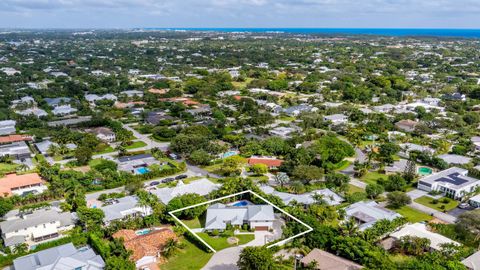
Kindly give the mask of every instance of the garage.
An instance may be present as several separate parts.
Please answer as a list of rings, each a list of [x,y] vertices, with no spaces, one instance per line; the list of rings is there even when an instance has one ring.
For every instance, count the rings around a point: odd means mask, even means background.
[[[257,231],[268,231],[269,227],[268,229],[268,226],[256,226],[255,229]]]

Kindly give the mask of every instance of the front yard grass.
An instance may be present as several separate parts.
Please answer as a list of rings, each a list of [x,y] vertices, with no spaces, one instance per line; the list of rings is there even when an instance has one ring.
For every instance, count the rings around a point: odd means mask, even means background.
[[[145,142],[141,141],[136,141],[134,142],[130,145],[126,146],[125,149],[130,150],[128,149],[133,149],[143,147],[147,145]]]
[[[167,262],[161,265],[161,270],[181,270],[200,269],[207,264],[207,263],[213,255],[213,253],[208,253],[204,251],[189,241],[185,239],[181,239],[181,242],[185,244],[185,246],[183,249],[179,250],[177,254],[169,258]]]
[[[377,181],[379,178],[386,179],[389,177],[387,175],[376,172],[368,172],[368,173],[360,178],[362,181],[368,183],[366,184],[370,184],[377,183]]]
[[[347,192],[348,194],[352,194],[357,192],[361,192],[364,193],[365,191],[365,190],[361,188],[351,184],[349,184],[349,187]]]
[[[113,147],[109,146],[107,147],[101,151],[99,152],[94,153],[94,155],[97,155],[111,153],[115,151],[115,149]]]
[[[423,221],[429,221],[434,218],[433,217],[408,206],[403,206],[403,207],[393,210],[400,214],[407,219],[410,223],[415,223]]]
[[[341,171],[346,169],[347,168],[351,165],[351,162],[347,160],[343,160],[338,163],[333,166],[335,166],[335,170],[337,171]]]
[[[8,173],[15,172],[17,167],[20,165],[13,163],[12,164],[8,163],[0,163],[0,175],[6,174]]]
[[[216,237],[209,236],[207,233],[197,233],[197,235],[203,239],[206,242],[213,248],[218,251],[236,245],[230,245],[227,241],[227,237],[220,236]],[[255,237],[253,233],[251,234],[242,234],[232,236],[235,237],[239,239],[238,245],[242,245],[254,240]]]
[[[414,201],[430,208],[434,209],[438,211],[448,211],[453,209],[457,207],[459,203],[458,201],[448,198],[448,203],[444,203],[443,201],[445,197],[440,198],[435,201],[439,201],[436,204],[434,199],[428,196],[423,196],[414,200]]]
[[[200,218],[197,217],[197,218],[190,220],[182,220],[182,221],[185,225],[191,229],[202,228],[202,224]]]

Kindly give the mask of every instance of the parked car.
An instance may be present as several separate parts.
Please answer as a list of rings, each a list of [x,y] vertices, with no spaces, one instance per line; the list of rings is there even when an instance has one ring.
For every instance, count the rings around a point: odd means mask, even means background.
[[[178,180],[184,179],[188,177],[188,176],[183,174],[183,175],[176,176],[175,179]]]
[[[173,153],[170,153],[169,156],[170,158],[175,160],[179,159],[179,156]]]
[[[154,181],[149,184],[151,186],[155,186],[160,184],[160,182],[158,181]]]
[[[471,206],[467,203],[460,203],[458,206],[458,208],[462,209],[466,209],[470,207]]]
[[[168,183],[176,180],[173,178],[166,178],[161,181],[164,183]]]

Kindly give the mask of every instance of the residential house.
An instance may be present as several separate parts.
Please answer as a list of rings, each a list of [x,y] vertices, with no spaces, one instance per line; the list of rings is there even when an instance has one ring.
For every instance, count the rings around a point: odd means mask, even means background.
[[[234,226],[236,225],[241,226],[247,223],[252,229],[265,231],[273,228],[273,222],[275,218],[272,205],[260,205],[248,204],[244,206],[227,205],[219,203],[216,203],[207,208],[205,226],[205,230],[209,231],[214,230],[225,230],[228,224]]]
[[[480,136],[475,136],[471,137],[471,142],[475,145],[475,149],[476,151],[480,151]]]
[[[4,68],[0,68],[0,72],[1,71],[6,74],[6,75],[11,76],[18,74],[20,74],[22,73],[14,68],[8,67],[2,67]]]
[[[2,233],[2,237],[5,247],[12,247],[25,243],[29,246],[37,245],[37,244],[57,239],[63,236],[61,233],[74,228],[75,222],[75,217],[69,212],[63,212],[59,209],[48,208],[36,209],[38,210],[26,211],[12,210],[3,217],[4,221],[0,222],[0,229]]]
[[[28,146],[24,141],[17,141],[19,142],[15,142],[8,144],[1,144],[0,147],[0,157],[7,156],[11,157],[12,159],[19,160],[23,160],[31,157],[31,155],[32,155]]]
[[[144,94],[143,91],[135,90],[127,90],[122,92],[119,94],[127,96],[128,98],[141,97],[139,98],[143,97]]]
[[[292,127],[276,127],[274,128],[269,130],[270,135],[280,137],[284,139],[291,138],[291,135],[296,132],[298,130]]]
[[[283,160],[278,159],[274,157],[254,156],[253,156],[249,158],[248,159],[247,161],[249,165],[262,164],[266,165],[269,169],[275,169],[279,167],[280,167],[283,162]]]
[[[345,208],[345,211],[347,218],[352,218],[356,221],[359,226],[359,229],[362,231],[374,225],[378,221],[383,219],[392,220],[401,217],[401,215],[393,211],[387,209],[380,206],[374,201],[362,201],[353,204]]]
[[[45,110],[34,107],[32,108],[28,108],[24,110],[17,110],[14,112],[20,115],[27,116],[28,116],[32,115],[38,117],[36,118],[43,117],[44,117],[48,115],[48,114]]]
[[[7,135],[14,134],[16,131],[16,121],[14,120],[3,120],[5,121],[0,121],[0,135]]]
[[[114,142],[116,139],[116,135],[110,128],[102,127],[97,127],[95,128],[86,130],[87,132],[95,134],[97,138],[105,142]]]
[[[466,101],[466,95],[458,92],[451,94],[447,94],[443,95],[443,98],[447,100],[462,101]]]
[[[63,105],[57,106],[52,110],[52,114],[56,116],[63,116],[72,114],[78,111],[77,110],[77,109],[70,106],[72,105],[69,104],[67,105]]]
[[[152,125],[157,125],[163,120],[174,120],[175,118],[171,116],[167,115],[168,114],[164,111],[153,111],[148,113],[145,119],[145,122]]]
[[[474,191],[480,185],[480,181],[478,179],[468,176],[468,170],[461,168],[455,167],[451,167],[451,168],[426,176],[418,180],[417,188],[428,192],[433,191],[437,191],[442,192],[445,196],[460,200],[467,194]]]
[[[392,111],[397,108],[395,105],[389,104],[383,104],[385,105],[374,106],[373,109],[375,112],[382,113],[388,113]]]
[[[39,142],[34,144],[37,150],[43,155],[48,156],[49,154],[49,150],[52,145],[56,147],[59,147],[59,144],[56,143],[49,140],[45,140],[41,142]],[[75,150],[77,147],[77,145],[72,143],[65,144],[65,146],[70,150]]]
[[[38,194],[44,192],[47,188],[43,181],[37,173],[31,173],[29,174],[18,175],[16,174],[8,174],[1,178],[0,179],[0,197],[8,197],[12,195],[17,195],[22,196],[28,194]]]
[[[106,94],[102,96],[101,96],[94,94],[86,94],[85,97],[85,99],[89,102],[91,106],[95,106],[95,102],[102,100],[110,100],[115,101],[118,99],[115,95],[111,94]]]
[[[315,263],[314,269],[323,270],[355,270],[362,269],[363,267],[351,261],[338,256],[316,248],[309,252],[305,257],[303,257],[300,261],[304,267],[306,267],[313,263]]]
[[[345,200],[340,196],[329,189],[325,188],[326,189],[317,190],[301,194],[292,194],[284,192],[275,191],[273,187],[266,185],[264,185],[259,188],[266,194],[274,195],[278,197],[287,205],[296,202],[300,204],[307,205],[311,204],[316,203],[315,196],[319,196],[323,200],[329,205],[338,205]]]
[[[162,203],[166,205],[171,200],[175,197],[187,194],[195,193],[201,196],[205,196],[215,190],[219,188],[219,185],[212,182],[206,178],[203,178],[198,180],[192,181],[186,185],[182,181],[178,181],[177,185],[174,187],[167,187],[158,189],[150,190],[150,194],[151,193],[157,196]]]
[[[189,109],[185,111],[189,113],[191,114],[197,119],[203,119],[207,116],[211,114],[211,109],[209,105],[200,105],[202,106],[198,106],[195,108]]]
[[[329,121],[334,125],[339,125],[346,124],[348,121],[348,116],[347,116],[343,114],[334,114],[332,115],[324,116],[324,121]]]
[[[480,270],[480,251],[477,251],[470,256],[461,261],[462,264],[465,265],[468,270]]]
[[[447,164],[452,165],[463,165],[467,164],[471,162],[472,158],[460,155],[452,154],[442,154],[444,155],[440,155],[437,157],[445,161]]]
[[[56,98],[45,98],[44,100],[48,105],[49,106],[54,108],[63,105],[68,105],[69,102],[70,104],[71,98],[65,97],[58,97]]]
[[[418,151],[424,153],[428,153],[426,154],[433,155],[435,152],[435,150],[427,146],[424,146],[412,143],[403,143],[399,145],[401,149],[401,150],[399,153],[399,155],[405,158],[408,158],[411,151]]]
[[[418,124],[419,124],[419,122],[408,119],[404,120],[401,120],[396,123],[395,122],[395,127],[400,130],[406,132],[413,132]]]
[[[104,212],[105,216],[103,220],[105,225],[107,225],[116,220],[122,220],[127,219],[133,217],[144,217],[152,214],[152,210],[150,206],[145,206],[141,204],[136,196],[127,196],[113,200],[108,204],[99,208]]]
[[[319,109],[308,104],[301,104],[299,105],[290,107],[283,110],[284,113],[290,116],[297,116],[302,113],[305,112],[315,112]]]
[[[133,174],[144,174],[148,172],[148,167],[154,164],[160,165],[162,163],[159,161],[150,154],[140,154],[138,155],[121,157],[117,159],[118,170],[123,171],[129,172]]]
[[[72,126],[77,125],[81,123],[87,122],[91,120],[91,116],[81,116],[79,117],[71,118],[60,120],[48,122],[47,124],[49,127],[66,126]]]
[[[446,244],[460,245],[459,243],[452,240],[444,236],[437,233],[432,232],[427,229],[427,225],[422,223],[415,223],[413,224],[408,224],[404,226],[400,229],[390,234],[390,238],[391,237],[396,240],[399,240],[403,237],[407,236],[411,236],[421,238],[425,238],[431,241],[429,246],[431,250],[441,250],[442,246]]]
[[[31,136],[27,135],[10,135],[6,136],[0,136],[0,144],[6,144],[16,142],[28,141],[32,141],[33,139]]]
[[[176,235],[171,228],[166,227],[160,228],[147,229],[139,231],[135,231],[126,229],[121,230],[113,234],[113,238],[119,239],[122,238],[125,249],[132,252],[131,259],[135,262],[137,269],[142,269],[151,265],[156,265],[166,244],[172,239],[177,239]],[[148,268],[152,270],[156,268]]]
[[[13,260],[12,270],[72,270],[101,270],[105,268],[105,263],[101,256],[96,254],[92,248],[88,247],[77,248],[71,243],[44,250],[18,258]]]

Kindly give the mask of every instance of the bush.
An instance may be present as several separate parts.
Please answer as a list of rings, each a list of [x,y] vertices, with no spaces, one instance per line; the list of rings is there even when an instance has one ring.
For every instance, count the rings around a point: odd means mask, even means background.
[[[395,191],[388,194],[387,195],[388,205],[393,208],[396,209],[400,208],[410,203],[411,203],[411,198],[403,192],[397,191]]]
[[[219,231],[216,229],[213,230],[209,233],[213,236],[218,236],[219,235]]]
[[[242,230],[246,230],[245,231],[249,229],[247,224],[243,224],[242,226]]]
[[[442,203],[447,204],[450,202],[450,199],[446,198],[443,198],[442,201]]]
[[[438,204],[439,200],[438,202],[438,199],[433,199],[432,202],[432,204]]]

